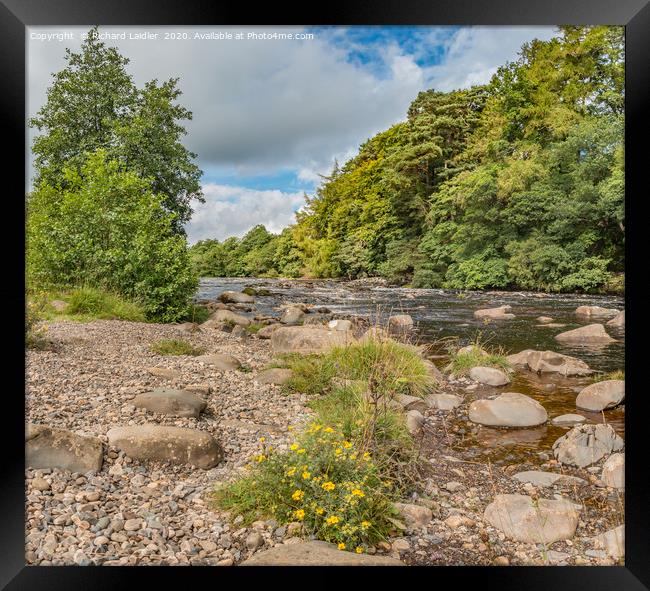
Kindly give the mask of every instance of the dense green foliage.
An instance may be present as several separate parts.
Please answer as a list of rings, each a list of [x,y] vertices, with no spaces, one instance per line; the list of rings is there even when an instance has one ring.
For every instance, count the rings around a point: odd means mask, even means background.
[[[117,293],[140,303],[151,320],[176,321],[186,316],[189,299],[196,290],[197,278],[191,270],[185,237],[173,230],[175,215],[164,210],[163,197],[152,192],[150,179],[142,178],[113,160],[108,160],[105,150],[101,149],[88,156],[80,171],[75,166],[63,168],[65,185],[53,185],[43,179],[27,201],[27,272],[30,283],[41,287],[86,285]]]
[[[500,68],[488,85],[446,93],[431,90],[420,93],[408,110],[407,119],[368,140],[342,168],[336,167],[296,216],[298,222],[276,237],[258,225],[241,240],[204,241],[191,248],[197,270],[204,275],[267,275],[357,278],[380,275],[396,283],[409,283],[414,286],[481,289],[514,287],[553,291],[589,291],[614,286],[616,274],[624,271],[624,153],[623,149],[624,57],[623,29],[619,27],[561,27],[559,35],[550,41],[535,40],[522,46],[519,59]]]
[[[143,320],[177,321],[197,315],[189,302],[198,282],[190,263],[183,224],[191,218],[190,200],[202,198],[199,182],[201,172],[180,140],[185,131],[179,121],[190,119],[192,114],[174,101],[181,95],[175,78],[162,83],[152,80],[139,90],[125,70],[128,60],[99,40],[95,26],[84,41],[80,53],[66,52],[67,67],[54,74],[46,102],[30,123],[41,132],[33,141],[36,174],[32,193],[27,196],[27,277],[30,288],[63,290],[82,287],[75,292],[81,307],[91,307],[76,313],[89,317],[113,317]]]
[[[184,147],[179,138],[186,133],[179,121],[191,119],[192,113],[175,102],[182,92],[177,87],[178,79],[173,79],[160,83],[156,80],[149,81],[142,89],[137,88],[124,67],[130,62],[114,48],[105,46],[93,27],[84,41],[79,54],[66,49],[67,66],[53,75],[53,81],[47,92],[47,101],[29,124],[42,132],[35,138],[32,148],[35,159],[35,187],[43,181],[50,185],[66,187],[64,169],[72,167],[79,171],[85,162],[87,154],[102,148],[106,150],[109,159],[116,160],[143,178],[152,178],[152,191],[162,196],[162,203],[166,210],[178,214],[174,219],[174,230],[183,234],[183,224],[189,220],[192,212],[190,205],[192,199],[203,200],[199,179],[202,173],[192,160],[197,156]]]

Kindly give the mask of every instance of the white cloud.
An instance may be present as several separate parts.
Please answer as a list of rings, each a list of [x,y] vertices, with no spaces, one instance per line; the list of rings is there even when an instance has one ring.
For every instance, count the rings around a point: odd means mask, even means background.
[[[256,190],[242,187],[212,184],[207,184],[203,186],[206,203],[195,206],[195,212],[190,223],[186,226],[189,242],[194,243],[202,239],[215,238],[221,240],[230,236],[243,236],[249,229],[258,224],[263,224],[271,232],[278,233],[285,227],[294,222],[294,214],[304,203],[303,193],[287,193],[277,190]]]

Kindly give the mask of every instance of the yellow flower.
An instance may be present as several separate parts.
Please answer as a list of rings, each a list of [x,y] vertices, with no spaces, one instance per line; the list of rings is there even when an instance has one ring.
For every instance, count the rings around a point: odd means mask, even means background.
[[[355,460],[357,458],[357,454],[355,453],[351,453],[349,456],[349,457],[351,460]]]
[[[265,443],[266,439],[265,437],[261,437],[259,440],[259,442],[263,443],[264,441]]]
[[[262,454],[261,454],[257,456],[256,455],[256,459],[258,463],[259,463],[263,462],[266,458],[266,456]]]
[[[329,525],[333,525],[339,523],[340,520],[338,516],[331,516],[326,519],[326,523]]]
[[[297,443],[294,443],[290,445],[290,449],[293,451],[297,450],[299,447]]]
[[[294,427],[292,426],[288,426],[287,428],[287,432],[288,431],[290,432],[294,430]]]
[[[351,491],[351,494],[354,496],[364,497],[365,495],[365,493],[361,490],[357,488],[356,488]]]
[[[357,546],[355,550],[356,553],[359,554],[363,553],[363,548],[361,546]]]
[[[370,453],[368,452],[364,452],[363,457],[363,459],[367,461],[370,460]]]
[[[322,430],[327,433],[333,433],[334,431],[334,429],[330,427],[326,427],[326,428]]]
[[[334,489],[336,485],[333,482],[329,481],[322,484],[322,488],[327,491],[330,491]]]
[[[335,451],[335,455],[339,456],[340,455],[344,452],[343,451],[341,448],[337,448]]]
[[[302,478],[305,479],[309,479],[311,475],[310,472],[306,471],[305,470],[302,474]]]
[[[304,491],[297,489],[292,495],[292,499],[296,501],[300,501],[303,499],[304,495]]]
[[[345,543],[339,543],[338,545],[338,549],[341,550],[345,550],[346,546]]]
[[[366,529],[370,527],[371,526],[371,522],[365,520],[361,522],[361,527],[364,529]]]
[[[305,452],[307,451],[303,448],[296,450],[296,453],[301,454],[307,453]]]
[[[322,515],[324,513],[324,509],[320,507],[317,507],[315,510],[318,515]]]
[[[343,447],[347,449],[351,448],[352,447],[352,443],[348,441],[344,441],[343,443]]]
[[[299,520],[303,520],[305,515],[305,511],[303,509],[299,509],[294,512],[294,516]]]

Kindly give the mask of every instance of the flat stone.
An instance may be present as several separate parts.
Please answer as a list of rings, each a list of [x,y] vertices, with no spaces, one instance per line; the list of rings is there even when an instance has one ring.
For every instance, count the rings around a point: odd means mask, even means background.
[[[485,399],[473,401],[469,408],[469,418],[472,422],[488,426],[515,427],[530,427],[540,425],[546,422],[548,418],[547,413],[543,406],[533,399],[520,393],[509,392],[501,394],[493,400]]]
[[[409,529],[419,529],[427,525],[433,518],[432,512],[429,508],[419,505],[399,503],[394,503],[395,509],[400,513]]]
[[[254,380],[261,384],[271,384],[282,385],[289,381],[293,375],[293,371],[291,369],[279,368],[272,368],[259,372],[256,376]]]
[[[619,489],[625,489],[625,453],[614,453],[605,462],[603,466],[601,477],[602,480],[607,486]]]
[[[401,406],[405,411],[412,410],[417,410],[423,413],[428,407],[426,401],[422,398],[414,396],[403,394],[398,394],[395,399]]]
[[[616,559],[622,558],[625,554],[625,525],[621,525],[597,536],[593,539],[594,547],[604,549],[608,555]]]
[[[124,426],[111,429],[107,434],[110,445],[118,448],[134,459],[166,461],[183,464],[190,464],[205,469],[213,468],[223,457],[223,451],[217,442],[206,432],[186,428],[148,424],[144,425]]]
[[[587,424],[574,427],[564,435],[556,440],[552,447],[555,458],[563,464],[572,465],[583,468],[597,462],[606,455],[623,448],[624,442],[609,424]]]
[[[539,471],[525,471],[514,474],[512,478],[524,483],[529,483],[539,487],[550,487],[556,485],[577,485],[588,484],[585,480],[577,477],[549,472]]]
[[[421,412],[417,410],[409,410],[406,415],[406,422],[408,431],[411,435],[415,435],[419,434],[424,424],[425,419]]]
[[[223,291],[219,296],[219,300],[223,303],[239,303],[250,304],[255,302],[254,298],[247,294],[239,292],[229,291]]]
[[[327,352],[337,346],[344,346],[351,343],[355,340],[352,334],[348,331],[328,330],[324,327],[309,325],[311,326],[284,326],[275,330],[271,336],[271,346],[274,354],[285,353],[318,354]]]
[[[502,386],[510,383],[510,380],[506,373],[496,368],[490,367],[477,366],[470,369],[469,376],[473,381],[483,384],[493,386]]]
[[[514,314],[508,312],[512,307],[508,305],[498,307],[486,309],[481,309],[474,311],[474,317],[478,319],[493,319],[497,320],[502,319],[510,319],[515,318]]]
[[[583,344],[604,344],[616,341],[608,335],[603,325],[595,323],[558,334],[554,337],[557,341],[570,343]]]
[[[160,367],[151,367],[146,369],[151,375],[168,379],[178,379],[182,377],[182,375],[179,371],[168,368]]]
[[[534,499],[527,495],[513,494],[496,495],[492,503],[487,507],[484,513],[484,519],[494,527],[500,530],[509,538],[521,542],[551,544],[560,540],[569,540],[574,536],[579,517],[580,506],[567,500]]]
[[[133,405],[139,408],[144,408],[152,412],[173,416],[182,417],[193,417],[198,418],[200,414],[206,407],[206,402],[202,399],[188,391],[159,388],[152,391],[138,395],[133,401]]]
[[[307,541],[294,544],[282,545],[256,554],[241,563],[242,566],[405,566],[402,562],[394,558],[384,556],[370,555],[338,550],[336,546],[322,541]]]
[[[31,485],[33,489],[41,491],[45,491],[50,490],[50,484],[44,479],[39,477],[35,477],[31,482]]]
[[[221,371],[233,371],[238,370],[241,366],[241,362],[233,356],[225,354],[220,354],[211,354],[198,356],[194,359],[201,362],[212,366]]]
[[[100,470],[103,462],[103,444],[98,438],[78,435],[69,431],[44,425],[28,424],[26,428],[25,439],[25,466],[31,468],[56,468],[68,470],[72,472],[83,473]]]
[[[209,323],[215,324],[222,323],[238,325],[245,327],[249,326],[251,323],[250,319],[240,314],[235,313],[229,310],[216,310],[204,324],[205,326]]]
[[[439,410],[448,411],[452,410],[457,407],[462,403],[462,399],[456,395],[440,393],[434,393],[426,396],[424,400],[430,408],[434,408]]]
[[[590,385],[580,391],[576,399],[576,406],[581,409],[596,412],[612,408],[618,405],[624,400],[625,394],[625,384],[624,380],[604,380]]]
[[[569,413],[558,416],[552,419],[552,424],[558,426],[571,426],[584,423],[587,420],[584,416],[576,414]]]

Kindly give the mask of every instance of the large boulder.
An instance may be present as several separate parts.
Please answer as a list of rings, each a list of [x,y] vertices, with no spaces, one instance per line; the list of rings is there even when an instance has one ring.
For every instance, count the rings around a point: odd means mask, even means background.
[[[414,322],[411,316],[406,314],[390,316],[388,320],[388,328],[391,333],[403,333],[408,332],[412,330],[414,326]]]
[[[508,392],[500,395],[493,399],[484,399],[476,400],[469,406],[469,418],[472,422],[488,426],[501,427],[532,427],[545,423],[548,418],[547,413],[543,406],[533,399],[520,393]]]
[[[133,401],[134,406],[158,413],[172,416],[183,417],[193,417],[198,418],[200,413],[206,408],[206,403],[203,399],[188,391],[158,388],[152,391],[138,395]]]
[[[334,330],[347,331],[352,330],[353,326],[351,321],[346,319],[336,319],[329,321],[327,325],[330,330]]]
[[[588,484],[585,480],[577,477],[550,472],[538,471],[523,471],[513,475],[513,479],[517,480],[522,483],[529,483],[539,487],[549,487],[559,485],[575,485]]]
[[[547,373],[556,373],[563,376],[580,376],[592,374],[593,372],[586,363],[579,359],[551,351],[539,351],[528,349],[507,357],[508,362],[515,367],[521,367],[540,374]]]
[[[402,562],[392,557],[363,554],[338,550],[336,546],[326,542],[313,540],[292,544],[279,545],[269,550],[257,553],[241,563],[241,566],[405,566]]]
[[[595,323],[578,328],[560,333],[554,337],[557,341],[562,342],[580,344],[604,344],[616,341],[607,334],[602,324]]]
[[[621,525],[617,527],[597,536],[593,540],[594,548],[599,549],[604,549],[608,555],[616,559],[622,558],[625,554],[625,525]]]
[[[510,379],[505,372],[496,368],[483,366],[478,366],[470,369],[469,376],[473,381],[486,385],[495,386],[502,386],[510,383]]]
[[[221,371],[234,371],[241,368],[241,362],[233,356],[226,354],[217,354],[211,354],[198,356],[194,359],[201,362],[212,366]]]
[[[270,368],[257,374],[254,380],[261,384],[271,384],[280,385],[284,384],[290,380],[293,374],[292,369],[278,368]]]
[[[209,323],[215,324],[220,323],[224,323],[238,325],[246,327],[251,324],[251,320],[243,315],[235,313],[229,310],[216,310],[204,324],[205,326]]]
[[[606,308],[598,306],[578,306],[575,311],[576,316],[581,319],[594,320],[604,320],[614,318],[619,312],[619,310]]]
[[[608,458],[603,465],[601,477],[602,481],[608,486],[619,489],[625,489],[625,453],[615,453]]]
[[[324,327],[314,326],[298,326],[292,327],[284,326],[275,330],[271,336],[271,346],[275,354],[284,353],[318,354],[324,353],[337,346],[343,346],[354,342],[354,336],[348,331],[328,330]]]
[[[625,396],[625,384],[624,380],[606,380],[589,385],[581,390],[576,399],[576,404],[577,408],[594,412],[598,412],[615,407],[623,401]]]
[[[209,469],[217,465],[223,457],[223,452],[219,444],[206,432],[193,429],[153,424],[116,427],[108,431],[107,435],[110,445],[122,450],[131,458],[142,460],[168,461],[180,464],[189,464],[204,469]]]
[[[624,310],[620,312],[613,318],[606,323],[608,327],[609,326],[617,328],[625,328],[625,312]]]
[[[563,464],[572,465],[583,468],[597,462],[605,456],[623,448],[624,442],[609,424],[589,424],[575,426],[568,432],[556,440],[552,447],[555,458]]]
[[[291,325],[295,325],[299,324],[302,320],[305,314],[302,309],[296,306],[292,306],[285,309],[280,319],[283,324]]]
[[[45,468],[55,468],[67,470],[71,472],[83,473],[100,470],[103,462],[103,444],[98,438],[78,435],[67,430],[36,424],[27,424],[25,435],[25,467],[37,469]]]
[[[481,309],[474,311],[474,317],[478,319],[493,319],[497,320],[502,319],[510,319],[515,318],[514,314],[507,312],[513,308],[509,305],[504,305],[499,307],[486,309]]]
[[[578,523],[581,506],[564,499],[560,500],[539,499],[535,500],[529,496],[516,494],[497,495],[492,503],[488,505],[484,513],[484,519],[494,527],[500,530],[509,538],[519,542],[550,544],[562,540],[570,540],[574,535]]]
[[[250,304],[255,302],[254,298],[247,294],[239,292],[229,291],[223,291],[219,296],[219,300],[223,303],[227,304],[227,303]]]

